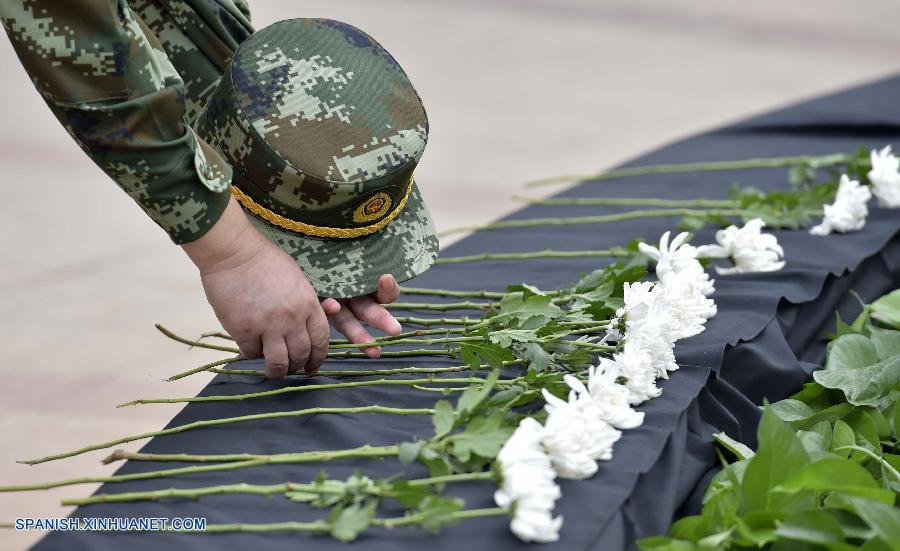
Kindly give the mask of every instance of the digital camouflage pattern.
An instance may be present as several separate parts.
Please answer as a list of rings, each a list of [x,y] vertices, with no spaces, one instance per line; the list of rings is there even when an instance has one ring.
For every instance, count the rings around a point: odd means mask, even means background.
[[[374,291],[379,276],[389,272],[401,282],[429,268],[439,247],[429,215],[412,180],[413,171],[425,148],[428,128],[427,116],[417,93],[396,61],[372,38],[348,24],[322,19],[285,20],[258,31],[238,47],[221,81],[195,123],[199,136],[218,146],[234,169],[233,183],[254,202],[287,219],[319,227],[348,229],[370,227],[398,212],[398,216],[372,235],[350,239],[323,238],[306,231],[275,226],[251,215],[256,225],[297,260],[321,296],[352,297]]]
[[[85,151],[112,178],[178,243],[191,241],[202,235],[217,221],[228,201],[231,169],[214,147],[198,139],[191,129],[192,122],[219,79],[234,50],[251,32],[247,9],[241,0],[3,0],[0,4],[0,19],[27,73],[59,121]]]
[[[303,236],[281,229],[251,215],[251,221],[264,234],[292,256],[302,268],[319,295],[340,298],[359,296],[372,292],[377,288],[378,278],[385,273],[393,275],[399,282],[406,281],[427,270],[436,258],[439,244],[429,215],[417,189],[413,187],[408,205],[399,216],[383,229],[371,235],[355,239],[342,240],[335,246],[337,240],[319,239]]]
[[[312,224],[340,227],[357,227],[375,222],[389,212],[383,208],[380,216],[354,220],[353,213],[359,205],[380,192],[389,196],[385,201],[397,206],[406,193],[413,170],[424,149],[427,136],[427,116],[415,90],[400,66],[377,42],[348,24],[319,19],[297,19],[276,23],[256,33],[240,46],[219,86],[196,124],[200,134],[219,146],[236,171],[235,184],[257,202],[285,217]]]
[[[231,180],[273,211],[315,224],[340,227],[370,224],[388,216],[404,194],[427,138],[427,118],[413,87],[391,56],[371,38],[347,24],[323,20],[297,20],[279,23],[249,38],[252,28],[244,0],[1,0],[0,19],[27,73],[56,117],[87,154],[177,243],[189,242],[203,235],[218,219],[230,199]],[[322,296],[354,297],[374,290],[381,273],[392,273],[400,282],[426,270],[434,260],[438,246],[431,220],[414,186],[405,209],[380,232],[358,239],[318,239],[289,232],[250,217],[263,233],[294,256]],[[228,64],[238,50],[240,63]]]

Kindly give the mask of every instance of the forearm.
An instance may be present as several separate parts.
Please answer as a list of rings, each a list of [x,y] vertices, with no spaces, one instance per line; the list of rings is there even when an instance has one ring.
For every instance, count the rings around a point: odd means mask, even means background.
[[[148,34],[126,4],[113,0],[80,0],[76,2],[25,2],[21,0],[10,0],[0,3],[0,18],[26,71],[54,114],[87,154],[134,199],[149,216],[177,243],[195,240],[215,224],[228,202],[231,168],[212,147],[198,140],[185,121],[185,86],[153,35]],[[53,25],[43,30],[43,21],[52,21]]]
[[[259,252],[261,248],[274,246],[250,223],[237,201],[231,197],[217,222],[203,235],[197,239],[180,245],[203,275],[229,269],[250,262]]]

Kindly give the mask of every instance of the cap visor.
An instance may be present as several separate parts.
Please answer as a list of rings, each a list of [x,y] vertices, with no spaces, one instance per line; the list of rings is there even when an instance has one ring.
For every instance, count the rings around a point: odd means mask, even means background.
[[[390,274],[399,282],[406,281],[427,270],[433,263],[438,254],[439,244],[431,217],[414,183],[407,202],[402,212],[384,228],[368,236],[352,239],[333,239],[312,237],[284,230],[246,211],[252,223],[268,238],[294,258],[321,297],[348,298],[365,295],[376,290],[379,278],[384,274]]]

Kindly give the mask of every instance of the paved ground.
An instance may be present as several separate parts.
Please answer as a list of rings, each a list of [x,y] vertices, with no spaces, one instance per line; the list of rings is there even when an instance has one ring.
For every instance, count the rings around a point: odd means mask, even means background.
[[[440,229],[487,220],[516,208],[508,197],[523,179],[601,169],[676,138],[804,98],[885,76],[900,70],[897,9],[894,1],[798,0],[787,11],[775,0],[746,3],[700,1],[464,0],[449,2],[398,0],[309,0],[297,5],[271,0],[252,0],[257,26],[287,17],[322,16],[345,20],[370,32],[399,59],[416,84],[429,110],[433,134],[417,177]],[[190,262],[70,141],[29,85],[4,37],[0,46],[0,72],[6,76],[0,115],[0,159],[7,191],[0,205],[0,350],[5,372],[0,391],[0,485],[112,472],[97,463],[103,452],[37,467],[19,466],[12,461],[163,426],[179,408],[160,406],[115,410],[111,405],[139,396],[193,394],[208,380],[202,375],[179,383],[161,383],[164,377],[218,356],[169,343],[151,328],[157,320],[192,336],[217,327]],[[90,494],[94,487],[84,486],[52,491],[0,496],[0,523],[19,517],[65,515],[58,498]],[[0,531],[0,548],[19,549],[36,540],[36,535]]]

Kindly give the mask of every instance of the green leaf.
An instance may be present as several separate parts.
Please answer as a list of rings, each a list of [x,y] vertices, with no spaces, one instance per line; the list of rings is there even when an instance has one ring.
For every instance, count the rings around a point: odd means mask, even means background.
[[[457,415],[461,418],[465,415],[475,410],[488,396],[495,385],[499,377],[499,371],[495,370],[488,374],[483,383],[476,385],[472,385],[463,392],[457,402],[456,409]]]
[[[891,420],[892,424],[893,435],[895,439],[900,439],[900,399],[894,398],[894,404],[892,410],[892,416]]]
[[[356,503],[346,507],[340,506],[335,507],[329,515],[328,520],[332,537],[340,541],[347,542],[355,540],[358,534],[369,526],[377,503],[375,500],[370,500],[364,504]]]
[[[424,486],[415,486],[410,484],[405,480],[397,480],[390,485],[390,493],[392,498],[397,500],[405,509],[412,509],[418,507],[425,499],[433,494]]]
[[[824,387],[838,389],[844,393],[848,402],[855,405],[865,405],[877,407],[888,393],[900,380],[900,354],[879,362],[875,345],[872,340],[861,335],[846,335],[835,340],[828,357],[826,369],[814,372],[814,379]]]
[[[399,445],[398,456],[399,461],[404,464],[411,464],[417,459],[426,442],[422,441],[417,441],[413,442],[404,442]]]
[[[841,499],[886,543],[894,550],[900,550],[900,509],[894,507],[878,501],[852,496],[846,496]]]
[[[553,356],[548,352],[539,344],[535,342],[528,342],[516,347],[517,355],[529,362],[528,369],[532,369],[541,372],[554,365]]]
[[[704,216],[692,215],[686,215],[679,220],[677,224],[677,229],[680,231],[685,231],[694,232],[700,230],[707,224],[708,218]]]
[[[861,546],[857,548],[852,548],[853,551],[857,549],[860,551],[891,551],[891,547],[878,537],[874,537],[869,539]],[[844,551],[842,549],[835,551]]]
[[[663,536],[653,536],[636,541],[639,548],[643,551],[696,551],[699,549],[694,543],[670,538]]]
[[[900,354],[900,331],[886,329],[872,328],[870,338],[875,347],[877,356],[881,360],[885,360]]]
[[[880,439],[886,439],[890,437],[891,431],[889,421],[882,412],[877,409],[871,408],[865,408],[865,410],[873,421]]]
[[[891,293],[880,298],[871,304],[872,317],[877,321],[887,326],[900,329],[900,288]]]
[[[463,508],[464,502],[458,498],[445,498],[433,496],[429,496],[423,500],[415,516],[420,518],[419,525],[425,530],[432,533],[436,533],[443,527],[456,521],[455,514]]]
[[[880,440],[876,423],[865,409],[856,409],[844,419],[847,423],[854,431],[857,443],[862,446],[875,450],[880,450]]]
[[[853,406],[845,401],[841,403],[819,410],[812,416],[802,421],[796,422],[799,427],[808,427],[813,426],[822,422],[833,422],[843,418],[854,410]]]
[[[833,451],[836,449],[843,447],[856,445],[856,435],[852,428],[843,420],[837,420],[833,426],[832,439],[830,449],[835,453],[845,457],[850,455],[850,450]]]
[[[738,538],[748,542],[752,542],[756,547],[762,547],[770,543],[776,539],[775,530],[778,521],[783,518],[783,514],[778,511],[768,510],[750,512],[742,517],[735,518],[735,527]]]
[[[800,401],[792,399],[785,399],[768,406],[782,421],[791,422],[805,420],[809,418],[816,413],[810,406]]]
[[[453,472],[452,466],[447,458],[443,455],[438,454],[432,450],[425,448],[419,458],[419,460],[429,471],[430,476],[434,477],[443,476],[450,474]]]
[[[432,417],[433,424],[435,428],[435,436],[438,437],[448,433],[452,430],[456,419],[453,408],[449,401],[445,400],[439,400],[434,407],[434,413]]]
[[[512,353],[501,346],[477,342],[464,342],[460,344],[460,357],[471,369],[480,369],[482,364],[486,364],[492,369],[499,369],[503,366],[503,362],[515,359]]]
[[[587,274],[583,275],[576,285],[574,290],[578,293],[583,293],[593,290],[606,283],[607,275],[606,271],[603,269],[597,269]],[[612,291],[612,285],[609,285],[609,290]]]
[[[721,495],[729,494],[724,499],[731,502],[735,511],[737,510],[737,497],[736,492],[740,488],[749,460],[741,460],[723,467],[722,470],[714,475],[702,499],[704,505]]]
[[[503,329],[490,332],[488,336],[490,342],[506,348],[510,347],[514,342],[519,343],[531,343],[537,338],[535,330],[521,329]]]
[[[519,284],[509,285],[506,290],[511,293],[520,292],[526,297],[534,295],[546,296],[546,294],[538,288],[532,285],[524,283]]]
[[[713,438],[720,444],[741,460],[752,458],[755,454],[748,446],[730,437],[724,432],[713,434]]]
[[[559,307],[552,303],[552,297],[544,295],[534,295],[526,297],[521,293],[511,293],[504,296],[499,303],[499,317],[515,320],[523,323],[537,317],[542,325],[564,314]]]
[[[502,417],[498,412],[486,417],[476,417],[468,424],[463,432],[449,437],[452,442],[452,453],[463,462],[468,462],[472,454],[487,459],[493,459],[510,436],[514,429],[504,425]]]
[[[758,434],[759,445],[755,456],[749,460],[742,483],[745,510],[750,511],[775,509],[790,499],[783,495],[774,494],[770,490],[777,486],[803,467],[810,459],[793,430],[772,411],[766,407],[759,425]]]
[[[831,434],[825,435],[819,432],[815,431],[799,430],[796,434],[811,460],[817,460],[822,457],[831,455],[828,450],[831,440]]]
[[[773,490],[777,492],[794,492],[800,490],[812,490],[824,492],[835,491],[893,503],[893,494],[880,488],[879,484],[866,469],[853,461],[842,457],[830,456],[814,462],[806,466]]]
[[[787,539],[822,545],[844,542],[844,535],[840,523],[830,514],[821,510],[804,510],[788,518],[779,525],[775,532],[777,536]]]

